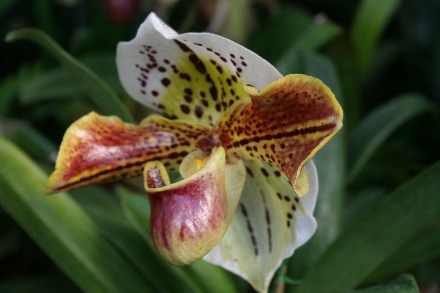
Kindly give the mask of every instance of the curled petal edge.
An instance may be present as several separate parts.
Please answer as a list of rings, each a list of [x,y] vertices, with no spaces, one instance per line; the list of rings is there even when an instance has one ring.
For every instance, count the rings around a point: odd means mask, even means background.
[[[225,152],[222,147],[217,147],[209,156],[199,151],[189,154],[182,164],[186,170],[186,178],[176,183],[170,184],[169,178],[165,168],[159,161],[148,162],[144,169],[144,183],[151,205],[151,215],[150,226],[153,242],[157,250],[166,261],[177,266],[189,264],[201,258],[206,254],[220,241],[227,229],[239,200],[246,176],[245,167],[241,161],[234,164],[226,164]]]
[[[308,193],[309,187],[306,171],[303,167],[337,132],[342,127],[343,113],[342,109],[331,90],[317,78],[300,74],[290,74],[270,84],[261,91],[249,86],[244,87],[250,98],[224,114],[216,129],[221,143],[232,156],[250,160],[261,160],[277,168],[286,175],[293,186],[297,195],[301,197]]]

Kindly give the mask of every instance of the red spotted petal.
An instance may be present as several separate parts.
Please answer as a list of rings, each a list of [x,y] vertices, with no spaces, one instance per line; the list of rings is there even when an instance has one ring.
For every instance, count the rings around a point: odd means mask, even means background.
[[[307,175],[302,171],[304,164],[313,157],[320,148],[341,128],[343,115],[342,110],[330,89],[319,80],[315,78],[303,75],[289,75],[271,84],[260,92],[250,87],[246,88],[251,98],[247,103],[242,103],[224,115],[219,123],[217,129],[220,141],[230,154],[242,158],[252,160],[262,160],[276,167],[286,175],[294,186],[297,194],[302,197],[308,190]]]
[[[67,130],[60,148],[55,170],[46,183],[47,193],[53,193],[76,188],[96,183],[112,181],[123,178],[141,175],[143,169],[146,162],[160,159],[169,171],[177,171],[178,166],[184,157],[195,149],[196,142],[210,133],[210,128],[196,123],[177,120],[172,121],[157,115],[150,116],[138,126],[125,123],[115,116],[104,117],[92,112],[72,124]]]

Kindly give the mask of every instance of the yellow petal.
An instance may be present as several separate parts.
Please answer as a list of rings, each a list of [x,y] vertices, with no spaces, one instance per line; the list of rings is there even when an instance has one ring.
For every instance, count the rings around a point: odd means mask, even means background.
[[[186,122],[178,120],[172,121],[157,115],[150,116],[138,126],[125,123],[115,116],[105,117],[92,112],[75,122],[67,129],[61,145],[55,169],[46,183],[47,192],[52,193],[76,188],[92,184],[117,180],[123,178],[141,175],[146,162],[160,159],[169,171],[177,171],[178,166],[184,157],[194,149],[197,141],[210,133],[210,128],[193,122]]]
[[[281,74],[269,63],[254,53],[238,44],[222,37],[208,33],[191,33],[179,35],[158,18],[155,14],[151,13],[139,29],[135,38],[128,42],[119,43],[117,51],[117,66],[121,82],[128,94],[140,103],[165,113],[171,117],[202,122],[206,124],[215,125],[224,111],[233,105],[239,100],[248,97],[243,88],[244,85],[251,85],[259,89],[280,78]]]
[[[259,92],[255,88],[245,87],[252,100],[246,103],[242,103],[224,115],[216,128],[221,143],[231,155],[250,160],[262,160],[276,167],[286,175],[294,187],[297,194],[302,197],[308,190],[306,174],[302,172],[304,164],[312,158],[317,152],[342,126],[343,111],[330,89],[319,80],[308,76],[296,74],[287,76],[271,84]]]

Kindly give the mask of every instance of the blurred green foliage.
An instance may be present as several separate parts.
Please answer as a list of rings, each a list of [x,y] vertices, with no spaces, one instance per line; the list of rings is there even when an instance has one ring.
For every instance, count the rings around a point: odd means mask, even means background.
[[[271,289],[287,292],[419,292],[440,292],[440,134],[439,104],[440,100],[440,0],[398,0],[208,1],[140,1],[140,7],[124,22],[115,22],[103,1],[86,1],[14,0],[0,1],[1,37],[10,41],[0,44],[0,292],[253,292],[242,279],[202,261],[184,268],[175,268],[165,263],[154,251],[148,229],[149,206],[136,180],[103,186],[95,186],[51,197],[44,196],[43,184],[53,167],[53,158],[66,128],[75,120],[93,110],[106,114],[115,114],[127,121],[139,121],[149,113],[126,96],[118,80],[114,59],[117,41],[130,40],[148,13],[153,10],[180,32],[210,30],[241,43],[271,62],[283,73],[304,73],[320,78],[333,90],[343,107],[345,115],[343,130],[315,157],[320,179],[320,192],[315,215],[318,221],[318,229],[314,237],[282,265],[286,276],[278,273]],[[230,5],[220,24],[211,22],[224,2]],[[41,29],[19,30],[26,27]]]

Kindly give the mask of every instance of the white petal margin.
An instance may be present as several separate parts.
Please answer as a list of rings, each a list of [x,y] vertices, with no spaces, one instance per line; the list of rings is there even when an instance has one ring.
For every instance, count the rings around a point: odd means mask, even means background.
[[[272,82],[281,78],[281,74],[269,63],[255,53],[232,41],[217,35],[206,33],[194,33],[178,34],[157,17],[154,13],[150,13],[146,20],[141,25],[134,40],[119,43],[117,49],[117,66],[120,79],[127,93],[140,103],[165,113],[172,117],[186,118],[214,125],[224,111],[238,99],[247,98],[247,95],[243,89],[243,85],[250,85],[260,90]]]
[[[203,259],[211,263],[221,266],[245,279],[259,292],[267,292],[274,274],[284,259],[290,257],[296,249],[309,240],[316,230],[317,224],[313,214],[318,192],[318,179],[315,166],[311,160],[305,166],[309,178],[310,190],[302,199],[296,196],[291,185],[285,176],[278,173],[276,169],[262,162],[246,162],[248,174],[241,199],[228,230],[218,245],[213,248]]]

